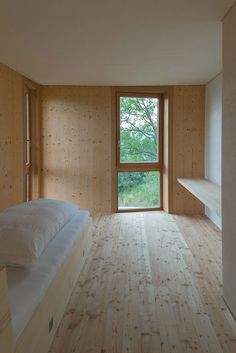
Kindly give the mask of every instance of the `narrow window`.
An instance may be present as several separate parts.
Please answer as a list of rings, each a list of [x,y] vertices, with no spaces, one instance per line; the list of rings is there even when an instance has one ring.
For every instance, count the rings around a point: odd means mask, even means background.
[[[25,201],[29,201],[31,198],[30,176],[31,168],[31,129],[30,108],[30,91],[26,86],[24,89],[24,162],[24,173],[24,187]]]
[[[162,95],[140,94],[125,94],[119,93],[117,96],[117,170],[117,207],[118,211],[153,209],[162,209]]]

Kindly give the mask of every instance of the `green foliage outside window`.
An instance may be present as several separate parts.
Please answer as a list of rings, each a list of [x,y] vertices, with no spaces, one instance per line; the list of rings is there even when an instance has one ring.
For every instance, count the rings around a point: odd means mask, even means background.
[[[154,162],[158,160],[158,145],[157,141],[158,127],[158,99],[154,98],[120,97],[120,158],[121,162]]]
[[[120,160],[122,163],[157,162],[159,158],[158,153],[158,127],[159,107],[157,98],[129,97],[120,97]],[[118,182],[119,208],[126,207],[159,207],[159,173],[155,172],[125,172],[118,175]]]
[[[118,175],[118,187],[119,191],[118,196],[118,200],[119,208],[156,208],[160,207],[159,189],[160,181],[160,176],[159,172],[120,172]]]

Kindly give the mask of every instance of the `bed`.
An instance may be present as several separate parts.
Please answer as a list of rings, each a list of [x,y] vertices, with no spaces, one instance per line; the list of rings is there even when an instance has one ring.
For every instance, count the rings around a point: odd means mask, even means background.
[[[91,217],[88,211],[81,210],[77,210],[70,219],[57,233],[55,237],[49,241],[45,249],[33,265],[25,267],[8,266],[0,269],[0,352],[9,353],[47,353],[64,312],[72,291],[83,266],[91,245],[92,237],[92,224]]]

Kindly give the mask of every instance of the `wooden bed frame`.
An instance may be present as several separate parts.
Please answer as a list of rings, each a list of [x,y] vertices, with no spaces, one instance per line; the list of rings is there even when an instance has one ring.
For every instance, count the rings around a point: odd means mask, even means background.
[[[52,282],[43,299],[36,309],[31,319],[15,343],[14,341],[11,323],[11,318],[8,297],[8,288],[5,268],[0,268],[0,353],[48,353],[54,336],[64,313],[73,289],[84,264],[92,242],[93,227],[91,217],[85,230],[82,233],[76,245],[72,248],[65,261]]]

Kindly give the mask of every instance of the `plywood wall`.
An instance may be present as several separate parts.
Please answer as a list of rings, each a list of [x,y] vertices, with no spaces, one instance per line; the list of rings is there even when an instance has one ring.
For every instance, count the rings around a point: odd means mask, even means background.
[[[90,87],[46,86],[41,89],[42,146],[42,179],[41,188],[42,196],[52,198],[57,198],[72,201],[78,204],[83,208],[96,212],[109,212],[111,208],[111,92],[111,88],[107,87]]]
[[[42,144],[42,182],[41,186],[42,196],[46,197],[67,199],[96,212],[111,212],[111,180],[112,176],[111,169],[112,164],[111,145],[111,138],[115,138],[111,131],[111,87],[87,87],[45,86],[41,90]],[[203,213],[203,205],[176,182],[178,177],[195,177],[204,175],[204,86],[177,86],[171,89],[172,94],[171,107],[171,116],[169,122],[172,132],[169,146],[172,150],[170,163],[168,169],[171,174],[170,179],[169,196],[170,204],[169,211],[175,213]]]
[[[21,75],[1,64],[0,65],[0,210],[23,201],[23,79]]]
[[[203,205],[177,182],[177,177],[183,177],[187,178],[196,177],[204,177],[204,130],[205,108],[205,86],[174,86],[173,91],[172,127],[172,132],[173,136],[172,141],[172,181],[173,185],[172,206],[171,213],[185,213],[202,214],[204,211]]]
[[[115,137],[111,132],[111,87],[96,87],[44,86],[41,90],[41,112],[42,134],[41,138],[42,146],[41,156],[42,162],[41,197],[47,197],[65,199],[72,201],[95,212],[111,212],[111,168],[112,164],[111,145],[111,139]],[[169,144],[170,158],[168,167],[169,173],[169,211],[175,213],[203,213],[203,205],[177,183],[177,177],[195,177],[204,175],[204,86],[178,86],[170,88],[172,94],[169,124],[172,132]],[[1,162],[0,175],[0,210],[23,201],[23,77],[5,66],[0,64],[0,158]]]

